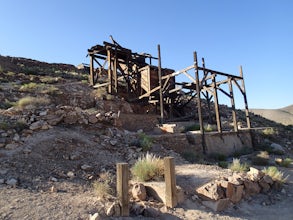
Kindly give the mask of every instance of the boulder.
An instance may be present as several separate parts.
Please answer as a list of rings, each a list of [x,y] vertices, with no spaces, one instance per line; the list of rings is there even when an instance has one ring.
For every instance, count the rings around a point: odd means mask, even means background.
[[[210,182],[196,189],[196,191],[200,197],[206,200],[217,200],[222,199],[226,196],[225,195],[223,188],[218,184],[214,182]]]
[[[151,197],[160,202],[163,202],[165,205],[166,199],[166,195],[165,190],[166,192],[165,186],[165,182],[147,182],[145,183],[144,183],[146,190],[147,196],[150,197]],[[183,190],[180,186],[176,186],[177,202],[179,204],[185,201],[184,192]]]
[[[42,128],[45,123],[43,120],[39,120],[41,121],[37,121],[31,124],[29,128],[29,129],[35,131],[33,130],[38,130]]]
[[[229,198],[231,202],[235,203],[239,202],[242,198],[244,186],[242,185],[236,185],[230,182],[228,182],[228,184],[226,192],[226,197]]]
[[[284,154],[285,153],[285,149],[280,145],[275,143],[273,143],[270,145],[272,152],[273,153],[280,154]]]
[[[274,182],[271,176],[267,175],[266,174],[263,178],[264,181],[269,184],[272,185]]]
[[[132,188],[132,192],[131,190],[133,198],[136,199],[143,201],[146,199],[146,190],[145,186],[141,183],[135,183]]]
[[[261,180],[260,178],[259,184],[262,190],[262,192],[268,192],[270,190],[270,186],[264,179],[263,177]]]
[[[15,187],[18,183],[18,180],[13,178],[9,179],[6,181],[6,183],[7,185]]]
[[[265,174],[259,170],[255,168],[251,167],[250,166],[250,170],[247,172],[247,176],[250,180],[255,182],[260,180]]]
[[[92,114],[88,116],[88,122],[92,124],[94,124],[98,122],[98,117],[97,119],[96,114]]]
[[[68,112],[64,117],[64,122],[67,124],[73,124],[77,123],[78,119],[78,116],[76,112],[72,111],[70,112]]]
[[[258,194],[261,190],[261,189],[258,183],[257,182],[253,182],[249,180],[245,180],[247,181],[244,181],[245,191],[246,195],[253,195]]]

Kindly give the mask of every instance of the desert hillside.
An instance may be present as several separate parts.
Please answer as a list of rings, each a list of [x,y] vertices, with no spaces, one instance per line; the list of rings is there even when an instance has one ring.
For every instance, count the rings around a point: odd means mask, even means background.
[[[231,155],[224,155],[218,144],[213,142],[220,151],[216,154],[204,155],[201,150],[197,150],[199,140],[190,135],[198,131],[197,121],[192,121],[192,126],[183,125],[173,134],[158,128],[158,116],[153,106],[128,102],[117,95],[111,95],[100,89],[94,89],[88,85],[88,73],[67,64],[51,64],[30,59],[0,56],[0,219],[81,219],[86,220],[113,219],[172,219],[176,220],[203,219],[235,220],[246,219],[293,219],[292,207],[293,201],[293,127],[280,124],[257,115],[251,114],[251,123],[252,147],[246,146],[240,151],[236,151]],[[166,198],[162,172],[165,168],[162,164],[164,156],[174,158],[176,174],[176,198],[178,206],[169,209],[162,199]],[[119,217],[121,208],[117,195],[117,164],[122,162],[129,164],[129,190],[124,190],[128,196],[130,217]],[[225,132],[231,133],[232,110],[227,106],[220,105],[221,122]],[[245,112],[238,109],[239,134],[246,122]],[[261,169],[272,166],[280,179],[273,179]],[[211,136],[218,135],[215,124],[212,119],[204,134],[210,132]],[[238,161],[238,169],[244,167],[247,172],[233,172],[230,166]],[[292,116],[292,105],[278,111]],[[196,114],[193,102],[183,110]],[[149,158],[150,165],[143,161],[141,169],[133,169],[141,163],[142,158]],[[137,181],[141,173],[152,182]],[[160,169],[153,170],[153,165]],[[143,172],[150,167],[150,172]]]
[[[251,109],[249,110],[255,114],[256,114],[273,121],[286,125],[293,125],[293,105],[292,105],[279,109]]]

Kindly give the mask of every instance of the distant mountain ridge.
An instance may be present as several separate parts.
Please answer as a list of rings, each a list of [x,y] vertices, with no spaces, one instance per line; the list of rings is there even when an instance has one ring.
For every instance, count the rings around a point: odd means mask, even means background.
[[[277,109],[250,109],[250,112],[255,113],[253,114],[259,115],[272,121],[283,124],[284,125],[293,125],[293,105],[289,105],[289,106],[283,108]]]

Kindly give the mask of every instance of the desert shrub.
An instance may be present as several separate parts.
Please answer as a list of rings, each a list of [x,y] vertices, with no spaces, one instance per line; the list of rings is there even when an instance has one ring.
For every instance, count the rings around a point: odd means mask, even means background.
[[[36,92],[44,94],[47,94],[54,95],[59,93],[59,89],[56,87],[52,85],[48,85],[43,83],[34,83],[33,82],[26,84],[22,85],[19,89],[19,91],[24,92],[29,92],[31,93]]]
[[[34,97],[26,96],[28,97],[21,98],[21,99],[17,101],[16,106],[16,107],[23,108],[28,107],[26,106],[36,107],[49,104],[50,102],[50,100],[46,98],[42,97]]]
[[[8,76],[12,76],[12,77],[16,75],[16,73],[9,71],[5,74]]]
[[[51,84],[57,83],[59,81],[59,77],[43,76],[45,77],[41,77],[40,80],[42,83]]]
[[[41,86],[36,83],[30,82],[30,83],[22,85],[19,90],[19,91],[24,92],[32,92],[36,90]]]
[[[286,158],[284,159],[279,160],[281,161],[276,161],[278,165],[282,166],[283,167],[289,167],[293,162],[293,160],[290,158]]]
[[[111,186],[111,184],[113,180],[113,178],[111,174],[107,172],[100,174],[100,178],[92,183],[92,186],[96,195],[102,198],[108,196],[108,195],[112,195],[114,192],[114,191]]]
[[[271,177],[274,181],[277,181],[281,183],[285,183],[288,177],[289,176],[285,177],[284,176],[283,172],[279,171],[276,167],[272,166],[271,166],[267,168],[265,168],[261,171],[263,172],[267,175]]]
[[[262,151],[260,152],[256,155],[253,157],[252,158],[252,163],[255,165],[268,165],[269,161],[269,157],[270,157],[268,152],[266,151]]]
[[[228,165],[228,168],[232,170],[233,171],[239,172],[243,172],[248,170],[248,166],[245,162],[244,164],[240,163],[240,159],[234,158],[233,157],[233,161],[232,163]]]
[[[151,148],[153,144],[153,142],[152,138],[144,133],[140,133],[139,136],[139,145],[143,150],[144,151],[149,151]]]
[[[144,156],[139,158],[136,162],[131,169],[131,172],[134,178],[138,180],[143,182],[153,180],[157,180],[163,177],[164,173],[164,162],[161,158],[154,155],[150,153],[148,153]]]
[[[272,128],[267,128],[262,131],[263,134],[268,136],[273,135],[275,135],[277,132]]]

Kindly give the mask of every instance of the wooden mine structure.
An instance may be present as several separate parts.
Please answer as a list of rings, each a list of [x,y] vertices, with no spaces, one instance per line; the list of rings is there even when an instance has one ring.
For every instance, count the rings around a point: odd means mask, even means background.
[[[171,121],[185,118],[180,114],[180,110],[192,100],[196,99],[197,107],[197,114],[201,133],[204,134],[204,129],[202,109],[202,102],[205,101],[209,111],[209,119],[211,116],[211,103],[213,100],[217,128],[218,132],[222,133],[218,95],[219,91],[227,96],[231,100],[233,123],[234,131],[238,131],[233,85],[240,91],[244,99],[247,128],[251,128],[248,107],[242,68],[241,66],[239,76],[213,70],[206,68],[204,58],[202,58],[202,66],[199,66],[196,52],[194,52],[194,63],[190,66],[178,71],[170,70],[172,69],[161,68],[161,64],[160,45],[158,45],[158,58],[146,53],[139,54],[133,52],[129,49],[123,47],[119,44],[110,36],[112,43],[107,42],[103,42],[103,45],[96,45],[87,50],[90,58],[90,84],[96,88],[106,87],[109,94],[120,95],[132,102],[141,102],[152,103],[158,106],[160,110],[160,123],[170,120]],[[187,78],[187,82],[176,82],[175,77],[181,75]],[[227,84],[230,91],[227,91],[220,86]],[[155,61],[158,65],[153,65]],[[97,63],[97,68],[94,67]]]

